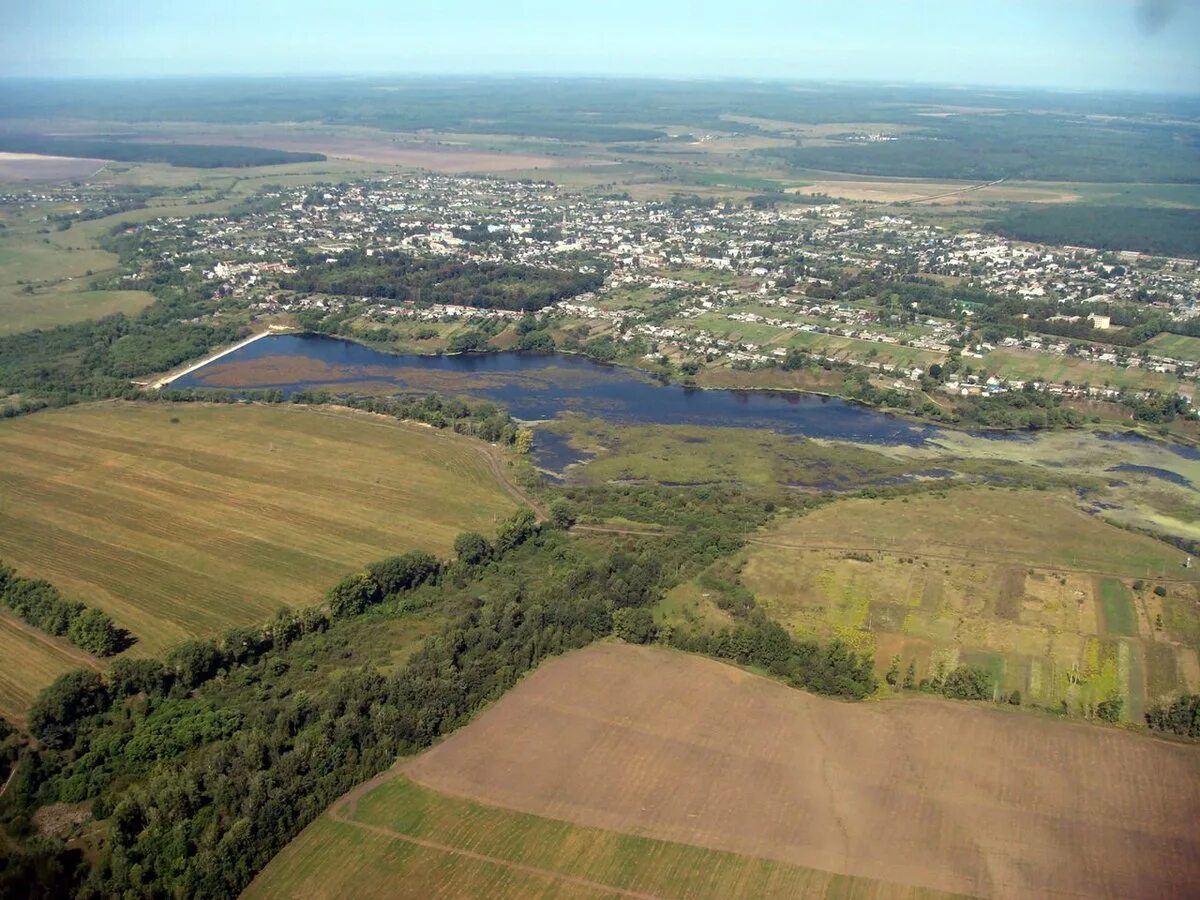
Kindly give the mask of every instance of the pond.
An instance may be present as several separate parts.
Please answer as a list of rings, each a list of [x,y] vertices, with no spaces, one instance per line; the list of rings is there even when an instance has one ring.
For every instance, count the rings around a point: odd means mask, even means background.
[[[306,389],[380,393],[425,392],[486,398],[504,406],[514,417],[527,421],[548,420],[569,412],[620,423],[762,428],[786,434],[870,443],[921,445],[937,430],[834,398],[794,392],[702,389],[658,382],[632,369],[599,363],[584,357],[557,353],[490,353],[437,356],[389,354],[351,341],[317,335],[273,335],[251,343],[174,381],[172,388],[278,389],[286,394]],[[565,458],[562,445],[554,443],[550,449],[559,469]]]

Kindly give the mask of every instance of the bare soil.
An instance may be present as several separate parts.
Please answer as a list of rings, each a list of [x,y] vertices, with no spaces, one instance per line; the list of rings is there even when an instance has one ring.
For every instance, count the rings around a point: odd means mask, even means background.
[[[999,897],[1163,897],[1200,895],[1200,748],[995,707],[926,699],[852,705],[810,695],[715,661],[661,649],[602,643],[547,663],[473,723],[404,767],[407,776],[434,790],[569,822],[747,854],[905,885]]]

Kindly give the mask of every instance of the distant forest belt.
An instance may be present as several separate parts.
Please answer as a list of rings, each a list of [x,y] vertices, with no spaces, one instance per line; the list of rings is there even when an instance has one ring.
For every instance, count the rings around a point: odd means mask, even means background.
[[[32,134],[0,133],[0,151],[40,154],[52,156],[104,159],[126,162],[163,163],[178,167],[211,168],[236,168],[325,161],[327,157],[320,153],[289,151],[248,146],[163,143],[68,137],[55,137]]]

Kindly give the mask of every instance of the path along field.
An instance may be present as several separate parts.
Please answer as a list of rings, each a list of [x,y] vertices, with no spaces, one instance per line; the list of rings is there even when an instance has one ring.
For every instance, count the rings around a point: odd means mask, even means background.
[[[186,636],[215,634],[232,625],[263,622],[281,606],[311,605],[340,576],[370,561],[415,548],[446,555],[461,530],[488,531],[516,505],[496,476],[494,450],[479,442],[425,427],[348,411],[272,406],[108,403],[34,414],[0,423],[0,556],[23,575],[47,578],[68,596],[103,609],[140,639],[131,652],[155,655]],[[49,679],[30,671],[32,691]]]
[[[855,896],[923,896],[939,891],[998,897],[1185,896],[1200,892],[1200,839],[1193,826],[1200,809],[1200,753],[1197,748],[985,706],[926,699],[852,705],[817,697],[706,658],[606,642],[546,663],[471,724],[401,769],[348,795],[277,857],[246,892],[248,897],[397,896],[659,896],[666,897]]]
[[[1078,510],[1068,495],[1032,490],[959,489],[901,500],[846,500],[780,524],[754,537],[751,547],[729,567],[771,615],[799,635],[842,639],[858,651],[874,654],[881,674],[895,655],[915,664],[917,680],[966,662],[988,668],[1004,692],[1020,691],[1025,701],[1086,714],[1101,701],[1120,695],[1125,719],[1139,722],[1147,702],[1200,688],[1200,570],[1183,568],[1184,553],[1165,543],[1111,526]],[[700,615],[714,612],[701,580],[676,589],[664,614]]]

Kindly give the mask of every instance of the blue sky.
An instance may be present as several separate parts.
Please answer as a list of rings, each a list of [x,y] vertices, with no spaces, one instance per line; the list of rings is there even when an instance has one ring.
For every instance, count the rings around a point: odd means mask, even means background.
[[[585,2],[534,0],[427,0],[423,2],[369,0],[0,0],[0,75],[95,76],[144,76],[204,74],[297,74],[502,73],[768,77],[1200,92],[1200,0],[835,0],[828,2],[757,0],[660,0]]]

